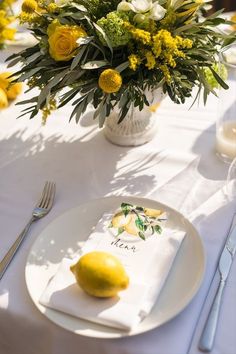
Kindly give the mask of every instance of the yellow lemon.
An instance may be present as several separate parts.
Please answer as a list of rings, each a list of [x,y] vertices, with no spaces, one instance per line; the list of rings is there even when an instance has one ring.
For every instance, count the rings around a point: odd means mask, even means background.
[[[5,92],[1,87],[0,90],[0,109],[8,107],[8,101],[7,96]]]
[[[113,216],[112,221],[112,226],[115,228],[123,227],[124,226],[128,223],[130,222],[131,218],[130,214],[129,214],[125,216],[123,213],[124,212],[119,212]]]
[[[132,214],[130,220],[130,222],[128,224],[124,225],[124,228],[126,232],[132,235],[137,236],[138,236],[138,233],[140,230],[139,231],[135,223],[136,218],[137,218],[135,214]]]
[[[129,283],[129,279],[123,266],[119,259],[109,253],[97,251],[93,251],[86,254],[82,256],[76,264],[71,266],[70,269],[74,273],[76,280],[79,285],[84,291],[90,295],[103,298],[115,296],[118,292],[127,288]]]
[[[163,212],[162,210],[147,208],[146,209],[145,207],[144,212],[146,215],[146,216],[153,217],[159,217]]]

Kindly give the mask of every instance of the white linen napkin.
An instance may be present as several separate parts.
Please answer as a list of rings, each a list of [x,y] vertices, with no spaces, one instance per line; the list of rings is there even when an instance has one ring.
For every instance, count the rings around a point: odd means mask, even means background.
[[[184,238],[185,234],[185,230],[173,230],[165,228],[161,235],[154,234],[147,237],[145,241],[138,237],[133,236],[126,233],[115,237],[107,226],[113,214],[104,214],[82,248],[82,255],[95,250],[108,252],[118,257],[123,264],[130,279],[130,285],[125,291],[121,291],[116,298],[104,299],[99,299],[88,295],[82,291],[76,283],[74,275],[70,271],[70,265],[75,263],[79,258],[71,260],[67,259],[63,259],[57,272],[47,286],[40,299],[41,304],[74,316],[95,322],[125,330],[129,330],[138,324],[151,310],[161,290],[170,270],[180,245]]]

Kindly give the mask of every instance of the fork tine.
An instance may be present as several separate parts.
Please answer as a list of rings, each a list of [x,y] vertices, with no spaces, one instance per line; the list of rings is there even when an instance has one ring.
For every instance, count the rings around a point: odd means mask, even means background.
[[[55,195],[56,190],[56,186],[55,183],[52,182],[51,185],[50,195],[49,198],[47,208],[49,211],[52,207]]]
[[[41,206],[42,208],[46,208],[48,201],[49,196],[50,194],[51,182],[47,182],[47,187],[44,199]]]
[[[53,182],[49,182],[48,193],[47,191],[46,197],[45,204],[44,202],[43,208],[45,209],[49,209],[52,205],[53,200],[55,192],[54,193],[55,189],[54,184]]]
[[[46,181],[44,186],[42,194],[40,199],[36,206],[37,207],[42,207],[42,206],[44,203],[46,196],[48,188],[48,181]]]

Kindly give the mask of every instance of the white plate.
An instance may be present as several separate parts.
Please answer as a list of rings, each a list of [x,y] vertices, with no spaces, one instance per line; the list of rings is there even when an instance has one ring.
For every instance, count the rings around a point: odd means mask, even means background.
[[[196,293],[203,277],[205,262],[203,246],[196,230],[191,223],[187,220],[178,212],[171,208],[158,202],[148,199],[133,197],[109,197],[90,201],[73,209],[58,217],[50,224],[43,231],[36,240],[29,254],[26,265],[25,274],[27,287],[30,295],[33,301],[42,314],[60,326],[77,334],[94,337],[107,338],[115,338],[136,335],[155,328],[161,325],[171,319],[184,309]],[[177,229],[184,229],[187,234],[177,255],[167,280],[155,305],[151,312],[138,326],[128,333],[73,317],[45,307],[39,304],[39,299],[49,280],[55,273],[62,258],[66,256],[72,256],[77,250],[81,242],[86,240],[92,229],[105,211],[117,209],[123,201],[151,208],[163,209],[167,211],[169,216],[168,222],[168,226]]]

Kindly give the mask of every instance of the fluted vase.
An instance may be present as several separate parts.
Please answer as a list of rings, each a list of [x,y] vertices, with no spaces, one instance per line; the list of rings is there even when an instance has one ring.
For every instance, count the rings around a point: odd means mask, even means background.
[[[105,136],[108,140],[114,144],[122,146],[136,146],[144,144],[148,142],[153,139],[157,132],[158,126],[157,114],[156,112],[161,102],[165,96],[163,92],[162,87],[154,91],[146,91],[146,97],[149,102],[150,106],[145,106],[142,111],[139,111],[139,108],[131,104],[130,108],[126,116],[121,123],[118,124],[119,116],[119,111],[115,108],[105,122],[104,132]]]

